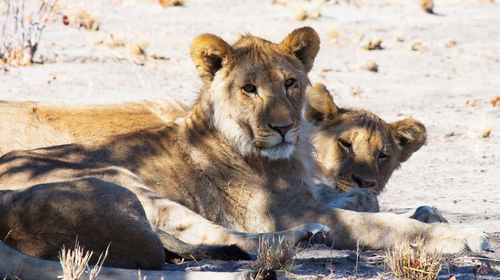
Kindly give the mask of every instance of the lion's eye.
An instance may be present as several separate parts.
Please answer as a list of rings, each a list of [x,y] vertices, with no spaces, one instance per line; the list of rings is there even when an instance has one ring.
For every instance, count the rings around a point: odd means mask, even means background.
[[[251,84],[247,84],[242,87],[242,88],[245,92],[249,93],[253,93],[253,94],[257,92],[257,90],[256,86],[255,86]]]
[[[296,80],[297,79],[291,78],[288,79],[284,81],[286,82],[284,84],[286,88],[290,88],[291,87],[295,84]]]
[[[346,140],[342,139],[338,139],[339,146],[340,146],[345,149],[349,150],[352,146],[352,143],[351,143]]]

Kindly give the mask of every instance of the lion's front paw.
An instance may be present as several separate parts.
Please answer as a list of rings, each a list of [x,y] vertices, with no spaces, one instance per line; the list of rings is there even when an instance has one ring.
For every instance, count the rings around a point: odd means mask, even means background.
[[[295,245],[301,246],[301,247],[313,244],[321,244],[325,243],[330,231],[330,230],[327,226],[317,223],[307,223],[290,229],[287,235],[289,242]]]
[[[331,207],[342,209],[355,211],[360,212],[379,212],[379,205],[377,197],[370,190],[366,189],[357,188],[350,191],[346,193],[339,194],[337,198],[326,203]]]
[[[478,252],[485,250],[489,250],[490,248],[488,235],[484,232],[480,230],[471,228],[465,229],[458,229],[452,228],[444,224],[436,223],[430,227],[430,239],[428,239],[428,245],[431,250],[449,254],[458,253],[467,250]]]
[[[490,240],[488,234],[480,230],[476,229],[465,229],[464,232],[466,244],[467,249],[476,252],[485,251],[489,251],[490,249]]]

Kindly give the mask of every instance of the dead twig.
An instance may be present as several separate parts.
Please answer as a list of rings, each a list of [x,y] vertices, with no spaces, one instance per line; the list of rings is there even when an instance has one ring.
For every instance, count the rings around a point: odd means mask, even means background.
[[[25,17],[25,0],[5,0],[7,3],[7,12],[6,17],[1,27],[2,33],[0,40],[0,61],[9,65],[20,66],[29,65],[33,63],[34,56],[38,48],[42,33],[48,21],[50,15],[57,1],[58,0],[42,0],[40,6],[36,10]]]

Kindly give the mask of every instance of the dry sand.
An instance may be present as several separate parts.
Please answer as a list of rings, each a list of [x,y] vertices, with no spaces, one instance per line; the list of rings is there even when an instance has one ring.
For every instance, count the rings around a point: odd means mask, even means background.
[[[484,278],[500,277],[500,120],[500,102],[495,108],[489,101],[500,95],[500,4],[494,1],[460,0],[437,0],[433,15],[420,10],[417,0],[410,0],[332,1],[320,6],[317,1],[277,1],[286,5],[256,0],[187,0],[184,6],[163,9],[154,1],[113,0],[93,1],[67,1],[54,15],[43,34],[36,60],[44,64],[20,68],[0,66],[0,100],[41,100],[82,104],[130,101],[170,96],[189,105],[194,99],[201,84],[189,57],[189,46],[193,38],[201,33],[213,33],[233,42],[240,34],[248,32],[278,42],[294,28],[306,25],[314,27],[322,39],[321,49],[310,75],[312,82],[324,82],[334,94],[334,98],[339,106],[367,108],[390,122],[410,115],[426,124],[429,136],[428,143],[394,174],[380,200],[383,211],[402,212],[420,205],[432,205],[441,209],[450,223],[462,227],[477,227],[491,234],[494,251],[485,253],[491,266]],[[383,252],[367,252],[360,255],[356,272],[356,252],[315,249],[302,252],[298,263],[304,265],[294,272],[305,279],[315,279],[321,275],[337,278],[352,276],[375,279],[385,272],[377,256]],[[100,27],[97,32],[63,25],[61,16],[83,9],[99,17]],[[442,271],[440,278],[447,279],[451,273],[465,279],[474,277],[472,268],[481,262],[476,258],[463,256]],[[219,269],[230,270],[249,264],[241,263],[202,262],[186,264],[168,269]],[[147,43],[146,54],[168,57],[162,60],[137,58],[125,47],[111,47],[107,44],[122,42],[129,45]],[[363,48],[369,40],[380,39],[382,49],[370,51]],[[295,19],[301,8],[314,18],[303,21]],[[378,72],[369,71],[364,68],[370,61],[378,64]],[[5,4],[0,3],[0,11],[5,10]]]

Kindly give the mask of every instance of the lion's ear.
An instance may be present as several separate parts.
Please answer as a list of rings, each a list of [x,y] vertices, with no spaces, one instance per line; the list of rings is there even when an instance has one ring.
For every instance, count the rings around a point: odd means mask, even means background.
[[[310,27],[302,27],[291,32],[280,44],[280,48],[286,52],[293,54],[296,57],[302,62],[306,71],[309,72],[313,65],[314,60],[319,50],[320,46],[320,39],[318,35],[314,29]]]
[[[219,37],[211,34],[203,34],[196,37],[191,45],[190,52],[190,56],[198,71],[199,75],[204,82],[209,82],[213,80],[216,72],[229,62],[232,58],[232,51],[229,44]]]
[[[401,153],[399,161],[404,162],[426,142],[427,136],[426,129],[424,125],[418,121],[411,118],[407,118],[400,121],[394,122],[389,124],[393,135],[394,136],[399,149]]]
[[[338,108],[333,101],[332,97],[324,85],[320,83],[314,83],[307,91],[306,96],[307,100],[305,109],[304,114],[305,119],[309,122],[317,124],[323,121],[334,120],[338,115]]]

